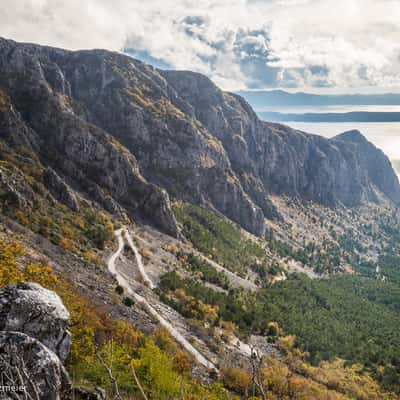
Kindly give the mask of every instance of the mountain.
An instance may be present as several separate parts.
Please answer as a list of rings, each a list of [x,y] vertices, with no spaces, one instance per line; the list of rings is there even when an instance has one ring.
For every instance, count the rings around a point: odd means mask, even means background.
[[[4,327],[0,326],[1,368],[7,371],[2,383],[26,383],[32,399],[46,393],[55,398],[100,399],[110,398],[171,400],[179,398],[225,400],[280,398],[327,399],[399,399],[400,355],[400,247],[399,182],[387,157],[356,130],[328,139],[260,120],[243,97],[219,90],[206,76],[187,71],[161,71],[125,55],[104,50],[70,51],[0,39],[0,289]],[[7,398],[26,399],[26,393],[18,392]],[[46,365],[54,372],[48,381]]]
[[[238,93],[246,99],[255,109],[260,110],[273,106],[315,106],[352,105],[400,105],[400,94],[391,93],[383,94],[370,94],[364,95],[360,94],[344,95],[322,95],[298,92],[299,93],[291,93],[280,90],[273,90],[269,91],[239,91]]]
[[[281,218],[271,199],[271,195],[289,195],[333,207],[341,204],[353,207],[369,201],[378,202],[382,195],[395,203],[400,202],[400,186],[389,161],[370,143],[364,144],[345,136],[331,140],[297,131],[282,125],[260,121],[247,102],[237,95],[221,91],[206,76],[186,71],[161,71],[124,55],[100,50],[73,52],[30,44],[23,44],[0,39],[1,138],[13,150],[23,147],[31,152],[59,183],[88,196],[113,212],[123,209],[132,215],[145,217],[171,235],[178,236],[178,229],[169,201],[169,196],[208,207],[219,212],[257,236],[265,236],[265,218],[272,220]],[[362,156],[366,146],[371,154],[378,153],[371,168],[370,158]],[[379,178],[373,172],[375,167],[381,171]]]

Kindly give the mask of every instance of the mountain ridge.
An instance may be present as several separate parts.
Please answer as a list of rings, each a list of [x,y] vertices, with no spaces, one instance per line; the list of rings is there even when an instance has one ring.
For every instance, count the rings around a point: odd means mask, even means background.
[[[333,207],[339,205],[353,207],[369,201],[379,202],[378,191],[395,203],[400,202],[400,185],[385,155],[367,158],[362,155],[358,144],[348,140],[330,140],[297,131],[283,125],[260,121],[248,103],[240,96],[222,91],[203,75],[190,72],[161,71],[123,54],[100,50],[68,51],[0,39],[0,86],[2,102],[2,137],[10,147],[26,146],[36,153],[43,164],[68,179],[91,197],[113,211],[123,208],[134,215],[142,213],[174,237],[179,233],[169,202],[169,196],[202,205],[219,212],[257,236],[264,236],[266,231],[265,219],[280,219],[279,214],[269,197],[273,194],[298,197]],[[371,143],[367,150],[372,154],[378,151]],[[373,174],[374,169],[382,170],[379,177]],[[373,158],[374,165],[369,169],[368,163]]]

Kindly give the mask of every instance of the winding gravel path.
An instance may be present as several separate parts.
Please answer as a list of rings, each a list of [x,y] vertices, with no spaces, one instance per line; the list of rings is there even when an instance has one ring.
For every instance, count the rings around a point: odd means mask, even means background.
[[[127,229],[126,229],[124,233],[125,239],[126,239],[128,244],[132,250],[135,256],[137,264],[139,271],[140,274],[144,284],[147,286],[152,290],[156,288],[156,286],[151,280],[145,271],[141,255],[134,243],[132,237]]]
[[[164,318],[149,303],[145,298],[133,291],[128,281],[117,270],[115,263],[122,253],[124,248],[124,240],[122,234],[124,231],[124,236],[135,255],[139,271],[144,282],[149,288],[153,289],[156,287],[150,279],[145,271],[141,256],[133,241],[133,240],[129,232],[125,227],[114,232],[118,242],[118,249],[112,254],[107,262],[107,266],[110,272],[116,279],[118,283],[128,294],[134,298],[136,302],[140,303],[149,314],[159,321],[160,324],[167,329],[177,342],[181,344],[183,348],[193,355],[198,362],[208,369],[217,370],[214,364],[208,360],[196,349],[189,343],[183,335],[179,332]]]
[[[254,291],[260,288],[253,282],[249,280],[244,279],[227,269],[221,266],[221,265],[200,253],[194,253],[207,262],[212,266],[218,271],[224,273],[233,287],[238,288],[243,288],[247,290],[251,290]]]

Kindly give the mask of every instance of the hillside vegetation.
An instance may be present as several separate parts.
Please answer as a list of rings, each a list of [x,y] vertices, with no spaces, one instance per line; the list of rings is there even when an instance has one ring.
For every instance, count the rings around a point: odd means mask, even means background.
[[[267,335],[269,331],[269,323],[277,321],[286,332],[296,335],[295,345],[307,353],[309,361],[315,365],[324,360],[334,360],[337,356],[347,361],[349,365],[359,364],[370,370],[385,387],[400,392],[400,334],[398,328],[400,321],[399,313],[400,291],[399,281],[400,261],[398,254],[396,219],[389,221],[384,217],[382,221],[387,233],[393,232],[385,253],[379,258],[380,274],[375,273],[376,264],[355,264],[354,268],[364,275],[344,275],[317,280],[312,280],[303,275],[292,275],[286,280],[260,290],[256,293],[249,293],[239,290],[230,290],[228,294],[218,292],[190,279],[181,277],[175,272],[165,274],[161,281],[161,287],[167,295],[181,290],[188,296],[218,309],[218,320],[231,321],[245,334],[253,333]],[[238,247],[226,245],[223,253],[210,246],[215,241],[214,232],[219,229],[217,243],[223,243],[224,232],[228,231],[230,238],[236,232],[236,240],[240,240],[234,226],[218,217],[192,206],[181,207],[177,218],[183,222],[184,231],[192,240],[195,246],[209,252],[213,251],[221,262],[240,255],[235,251]],[[179,311],[186,306],[182,297],[168,296],[163,298]],[[294,256],[282,247],[277,250],[282,256]],[[272,249],[277,249],[276,244],[272,242]],[[192,232],[201,232],[200,236]]]
[[[275,275],[281,271],[278,265],[274,263],[270,264],[267,259],[265,248],[265,242],[248,239],[238,226],[232,222],[205,209],[198,206],[182,202],[174,203],[173,209],[177,218],[181,225],[182,229],[182,234],[192,242],[195,247],[203,253],[210,256],[228,269],[245,277],[249,270],[257,271],[264,279],[268,274]]]

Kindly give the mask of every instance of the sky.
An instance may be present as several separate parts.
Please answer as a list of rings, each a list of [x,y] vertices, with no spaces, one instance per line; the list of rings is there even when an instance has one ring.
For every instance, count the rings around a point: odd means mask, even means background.
[[[126,52],[162,68],[185,69],[204,73],[224,90],[254,90],[280,88],[292,91],[303,91],[323,93],[371,93],[400,92],[400,0],[111,0],[0,0],[0,36],[19,41],[25,41],[72,49],[102,48]]]

